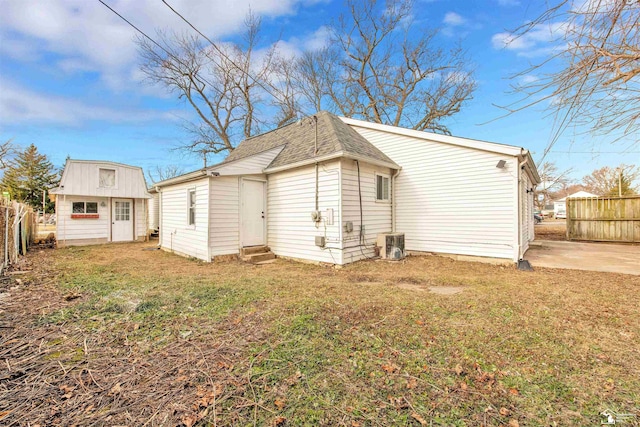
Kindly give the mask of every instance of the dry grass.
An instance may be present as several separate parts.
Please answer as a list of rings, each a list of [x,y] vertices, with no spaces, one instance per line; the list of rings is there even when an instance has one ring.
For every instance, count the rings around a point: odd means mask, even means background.
[[[0,359],[4,361],[0,376],[0,422],[9,425],[179,425],[432,425],[598,425],[603,409],[640,413],[640,312],[640,277],[601,273],[539,269],[531,273],[510,268],[431,257],[411,258],[402,263],[362,262],[340,269],[281,261],[259,267],[234,262],[207,264],[158,251],[144,251],[141,244],[71,248],[34,254],[22,283],[0,285],[7,293],[1,298]],[[462,288],[462,292],[448,296],[428,291],[433,287]]]
[[[543,240],[566,241],[566,222],[562,220],[546,220],[543,223],[535,226],[535,238],[538,239]]]

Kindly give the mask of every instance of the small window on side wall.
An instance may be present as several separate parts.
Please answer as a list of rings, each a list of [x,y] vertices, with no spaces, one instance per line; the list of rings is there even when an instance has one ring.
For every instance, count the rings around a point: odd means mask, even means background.
[[[390,191],[389,188],[390,178],[387,176],[376,174],[376,201],[389,201],[390,199],[389,195]]]
[[[115,187],[116,177],[116,171],[113,169],[107,169],[99,168],[99,187],[104,188],[110,188]]]
[[[187,203],[188,201],[188,210],[187,214],[188,220],[188,225],[195,225],[196,213],[196,190],[191,188],[188,192]]]

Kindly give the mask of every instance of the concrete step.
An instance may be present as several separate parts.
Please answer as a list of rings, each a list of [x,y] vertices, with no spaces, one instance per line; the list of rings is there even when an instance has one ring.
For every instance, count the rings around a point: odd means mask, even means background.
[[[270,250],[271,249],[267,246],[254,246],[250,247],[245,247],[241,249],[241,256],[246,256],[254,254],[265,253],[269,252]]]
[[[276,255],[271,252],[267,252],[263,253],[258,253],[247,255],[242,257],[243,261],[255,264],[258,263],[265,261],[272,260],[276,258],[275,256]]]

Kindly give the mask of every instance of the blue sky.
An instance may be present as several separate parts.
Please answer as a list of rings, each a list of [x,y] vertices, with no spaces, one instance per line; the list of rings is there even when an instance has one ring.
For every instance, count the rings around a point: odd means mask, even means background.
[[[0,16],[0,137],[3,142],[13,137],[15,143],[24,146],[33,143],[59,167],[67,156],[79,159],[101,159],[133,164],[149,169],[159,166],[179,164],[186,171],[201,167],[202,161],[177,154],[172,148],[190,139],[181,126],[181,119],[194,117],[189,107],[164,91],[144,82],[134,41],[135,31],[95,0],[0,0],[3,12]],[[458,41],[468,50],[476,68],[477,91],[461,112],[449,120],[448,125],[454,135],[526,147],[537,160],[551,138],[553,120],[540,106],[497,120],[503,113],[496,105],[505,105],[515,100],[509,92],[509,76],[544,58],[550,47],[550,35],[541,30],[505,47],[503,41],[513,29],[536,16],[539,2],[526,0],[480,0],[474,1],[416,0],[414,12],[415,26],[440,27],[439,43],[448,46]],[[231,41],[242,31],[244,18],[249,9],[263,18],[264,47],[279,40],[283,49],[295,52],[323,42],[323,27],[335,20],[343,10],[343,0],[172,0],[171,4],[211,38],[220,41]],[[560,138],[547,158],[562,168],[574,168],[573,178],[578,179],[599,167],[640,163],[639,148],[628,150],[631,138],[612,144],[613,138],[568,134]],[[184,32],[186,26],[159,0],[107,0],[108,4],[150,35],[161,27]],[[540,77],[532,74],[521,78],[534,79]]]

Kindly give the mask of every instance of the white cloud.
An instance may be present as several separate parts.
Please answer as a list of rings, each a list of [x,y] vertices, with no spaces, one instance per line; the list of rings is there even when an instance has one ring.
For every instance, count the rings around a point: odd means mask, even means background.
[[[560,41],[565,33],[570,29],[569,24],[565,22],[557,22],[549,24],[540,24],[535,26],[525,33],[521,35],[507,32],[498,33],[493,35],[491,41],[494,49],[504,49],[517,52],[518,56],[532,57],[544,55],[551,53],[562,47],[562,42]]]
[[[522,3],[518,0],[498,0],[498,4],[501,6],[518,6]]]
[[[443,23],[450,26],[459,26],[465,24],[466,20],[465,18],[464,18],[460,15],[454,12],[448,12],[447,14],[446,12],[444,19],[443,18]]]
[[[0,53],[19,61],[46,59],[51,62],[51,54],[56,55],[52,63],[65,73],[96,72],[110,88],[120,90],[137,82],[131,82],[132,69],[137,67],[137,49],[133,41],[137,32],[97,1],[76,0],[43,1],[31,0],[2,2],[2,12],[0,16]],[[231,5],[226,1],[198,0],[171,0],[170,4],[204,33],[215,39],[233,34],[241,30],[247,13],[250,9],[255,15],[272,17],[294,14],[297,6],[314,3],[319,0],[237,0]],[[157,28],[170,28],[177,31],[193,31],[176,15],[159,0],[108,0],[108,4],[153,38]]]
[[[0,86],[0,123],[11,125],[22,123],[36,124],[45,123],[76,125],[86,121],[99,121],[119,123],[135,123],[154,120],[177,120],[177,114],[170,112],[162,112],[150,110],[130,110],[110,108],[86,104],[82,102],[63,97],[46,95],[34,92],[4,80]]]

